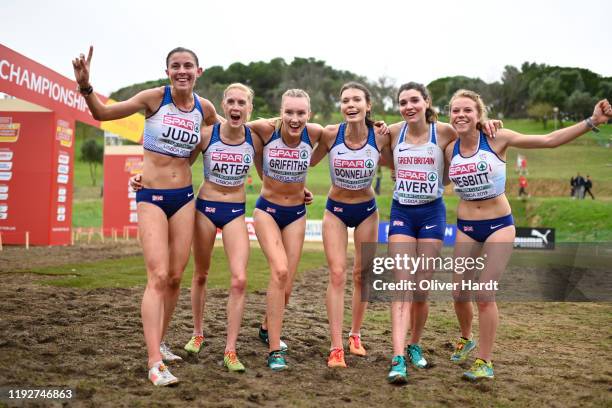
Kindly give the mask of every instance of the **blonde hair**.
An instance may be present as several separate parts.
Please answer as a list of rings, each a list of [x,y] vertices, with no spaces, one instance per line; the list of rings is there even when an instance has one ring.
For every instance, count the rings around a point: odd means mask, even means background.
[[[305,98],[308,106],[308,111],[310,111],[310,98],[307,92],[301,89],[293,88],[295,89],[289,89],[284,92],[281,98],[281,111],[282,109],[282,104],[286,96],[287,97]],[[282,110],[281,112],[281,116],[275,120],[275,129],[279,131],[282,123]]]
[[[454,101],[458,98],[467,98],[475,102],[478,113],[478,118],[477,129],[481,130],[484,122],[488,120],[487,115],[487,110],[485,105],[480,95],[473,91],[465,89],[458,89],[453,95],[449,103],[449,112],[452,111],[452,105]]]
[[[238,89],[243,91],[248,94],[247,95],[249,102],[252,104],[254,96],[254,92],[253,89],[248,86],[241,83],[233,83],[231,84],[225,88],[223,95],[223,99],[225,99],[227,95],[228,92],[232,89]]]

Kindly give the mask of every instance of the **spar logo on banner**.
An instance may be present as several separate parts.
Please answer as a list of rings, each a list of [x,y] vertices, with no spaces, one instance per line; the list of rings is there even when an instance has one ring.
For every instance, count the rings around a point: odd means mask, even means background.
[[[141,174],[143,173],[143,166],[144,162],[142,156],[138,157],[128,157],[125,159],[124,168],[125,171],[132,175]]]
[[[19,139],[20,123],[12,123],[12,117],[0,117],[0,142],[15,142]]]
[[[61,145],[68,148],[72,146],[73,133],[73,129],[71,128],[69,123],[63,120],[58,120],[56,130],[56,140],[60,141]]]

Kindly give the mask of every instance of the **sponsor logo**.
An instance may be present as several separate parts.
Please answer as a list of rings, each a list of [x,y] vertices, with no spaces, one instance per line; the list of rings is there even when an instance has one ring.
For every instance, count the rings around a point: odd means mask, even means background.
[[[367,161],[366,159],[365,166],[366,168],[370,169],[374,167],[374,163],[373,160],[369,159]]]
[[[376,208],[376,205],[375,205],[371,207],[368,207],[366,210],[367,212],[371,211]]]
[[[164,199],[163,195],[152,195],[151,200],[154,201],[163,201]]]
[[[12,160],[13,156],[13,152],[11,151],[0,151],[0,160],[4,160],[8,161]]]
[[[343,155],[349,152],[347,151],[343,151],[345,152],[338,152],[338,155]]]
[[[190,193],[189,194],[188,192],[187,197],[190,198],[194,196],[194,193],[192,192]]]
[[[250,155],[249,154],[245,154],[243,159],[244,163],[249,164],[251,163],[252,159]]]
[[[399,151],[399,152],[403,152],[409,150],[410,150],[410,148],[406,148],[404,149],[400,148]]]
[[[302,211],[298,211],[297,214],[298,215],[300,215],[304,213],[306,211],[304,210],[300,210]]]
[[[300,158],[303,159],[308,159],[308,151],[306,150],[302,150],[300,153]]]
[[[183,118],[177,116],[169,115],[164,115],[162,122],[163,124],[172,126],[180,128],[191,131],[197,130],[195,128],[195,124],[193,121]]]
[[[397,173],[397,178],[408,180],[426,181],[427,179],[427,173],[425,172],[420,172],[405,170],[398,170]]]
[[[124,166],[124,170],[132,175],[137,174],[142,174],[143,170],[144,162],[142,157],[128,157],[125,161]]]
[[[466,164],[462,164],[451,166],[449,170],[449,176],[461,175],[464,174],[475,173],[476,171],[476,165],[473,163],[468,163]]]
[[[277,148],[273,148],[269,150],[269,156],[272,158],[278,158],[295,159],[299,159],[299,151],[296,149],[287,149]],[[307,151],[306,154],[307,156]]]
[[[505,224],[497,224],[499,225],[490,226],[490,228],[491,230],[496,229],[504,225]]]
[[[430,172],[427,177],[428,181],[433,182],[437,181],[438,177],[438,175],[434,172]]]
[[[232,211],[231,209],[232,213],[235,213],[240,212],[243,210],[241,209],[232,209]]]
[[[243,161],[243,154],[239,153],[217,152],[212,152],[211,156],[214,161],[226,162],[237,163],[242,163]]]
[[[19,139],[20,123],[0,123],[0,142],[15,142]]]
[[[546,233],[542,233],[539,231],[534,229],[531,231],[531,235],[533,236],[541,239],[545,245],[548,245],[548,240],[547,238],[551,231],[550,229],[545,232]]]
[[[487,163],[484,161],[480,161],[477,165],[477,169],[480,171],[485,171],[487,168]]]
[[[438,225],[426,225],[425,228],[427,230],[431,229],[437,226]]]
[[[70,157],[69,156],[64,154],[60,154],[59,156],[58,154],[58,163],[61,164],[65,164],[65,165],[69,164],[69,161]]]
[[[334,159],[334,167],[339,168],[363,168],[365,164],[363,160]]]

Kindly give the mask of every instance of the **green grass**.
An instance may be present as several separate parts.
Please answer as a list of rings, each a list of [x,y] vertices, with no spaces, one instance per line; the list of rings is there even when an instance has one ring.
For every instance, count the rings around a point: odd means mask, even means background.
[[[146,282],[146,271],[142,256],[124,258],[40,268],[30,271],[33,273],[47,275],[60,275],[54,279],[45,280],[44,283],[55,286],[76,287],[80,288],[127,287],[144,286]],[[251,251],[248,267],[247,283],[249,292],[266,289],[268,283],[269,275],[269,268],[263,252],[255,245]],[[215,247],[208,282],[208,288],[229,288],[230,277],[226,256],[219,256],[223,251],[223,247]],[[303,253],[298,270],[298,274],[321,266],[326,263],[324,252],[306,248]],[[193,271],[193,258],[191,257],[182,279],[182,286],[190,288]]]
[[[605,209],[610,200],[592,202],[588,200],[578,202],[561,197],[547,198],[539,196],[548,192],[538,190],[538,186],[557,186],[549,190],[558,195],[569,193],[569,179],[579,171],[583,174],[590,174],[594,181],[594,191],[597,197],[609,195],[612,190],[610,150],[602,146],[601,140],[609,140],[612,126],[603,126],[599,137],[589,133],[568,145],[553,149],[540,150],[514,149],[508,151],[507,189],[515,188],[518,175],[513,171],[517,153],[525,154],[528,158],[530,193],[535,196],[526,203],[510,198],[516,223],[520,226],[545,226],[558,228],[559,240],[606,240],[612,237],[612,227]],[[73,227],[99,227],[102,222],[102,200],[99,195],[102,182],[102,167],[98,167],[98,185],[92,187],[88,164],[80,161],[80,146],[83,139],[77,135],[75,146],[75,164],[73,218]],[[328,162],[324,159],[319,165],[310,169],[306,185],[315,195],[315,201],[308,209],[309,219],[322,219],[330,184]],[[380,195],[377,199],[382,220],[388,220],[393,186],[388,169],[384,168]],[[506,127],[523,133],[540,134],[554,130],[551,122],[545,130],[541,123],[524,119],[504,120]],[[455,221],[458,200],[453,194],[445,196],[449,224]],[[203,177],[202,160],[198,160],[193,167],[193,187],[198,189]],[[247,198],[248,215],[252,212],[258,193],[248,193]],[[253,169],[253,191],[258,192],[261,187],[261,182]],[[399,115],[382,117],[388,124],[401,120]],[[342,121],[337,113],[331,118],[330,123]]]

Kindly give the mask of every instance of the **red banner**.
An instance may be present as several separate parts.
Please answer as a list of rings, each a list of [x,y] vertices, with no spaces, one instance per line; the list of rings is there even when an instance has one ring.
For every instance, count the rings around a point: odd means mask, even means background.
[[[104,181],[103,222],[104,235],[112,237],[114,231],[119,237],[128,234],[132,237],[136,236],[138,218],[137,214],[136,193],[129,190],[129,178],[136,174],[142,174],[143,164],[143,150],[141,146],[106,146],[104,157]]]
[[[0,112],[0,230],[3,242],[9,244],[55,245],[70,244],[72,213],[72,192],[74,137],[74,121],[53,112]]]

